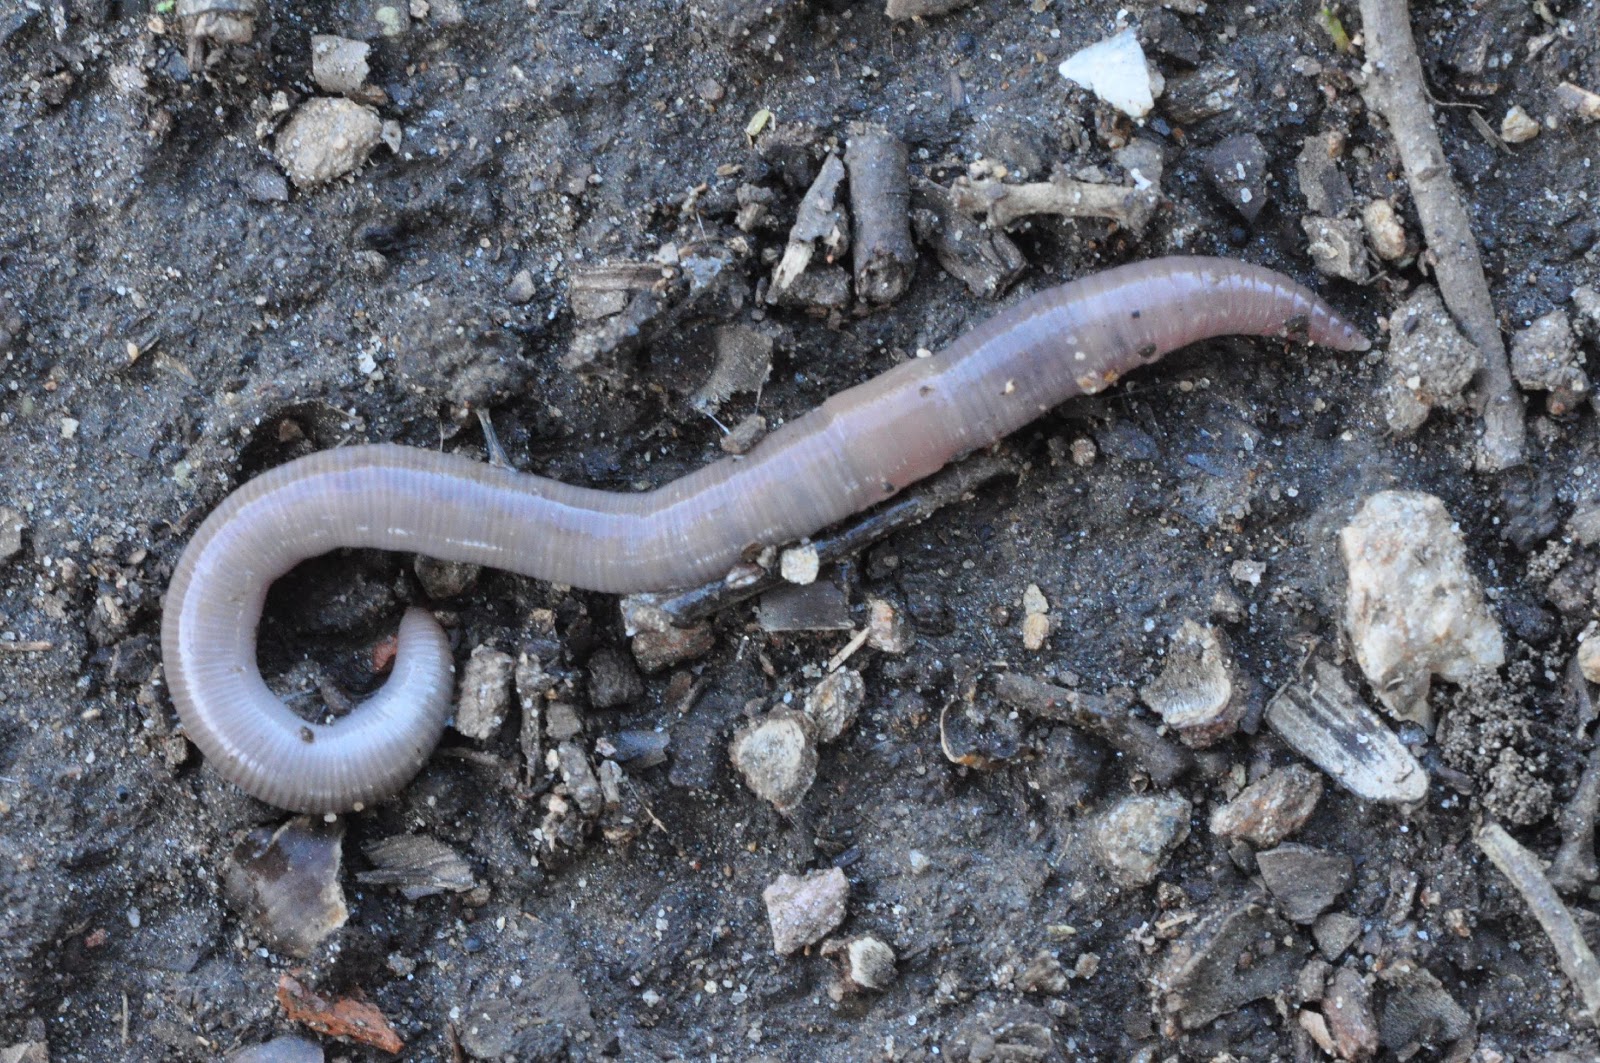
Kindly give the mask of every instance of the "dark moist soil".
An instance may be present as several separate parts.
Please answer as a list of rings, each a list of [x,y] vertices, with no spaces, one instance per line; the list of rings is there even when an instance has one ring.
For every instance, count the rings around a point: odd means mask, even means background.
[[[1114,31],[1117,3],[995,0],[929,20],[891,24],[874,4],[416,1],[409,22],[381,2],[263,3],[253,41],[192,70],[176,19],[139,0],[46,0],[0,6],[0,498],[27,525],[19,552],[1,561],[0,679],[0,1045],[47,1040],[50,1060],[208,1059],[294,1031],[274,997],[286,969],[328,996],[363,994],[407,1041],[406,1058],[629,1059],[1314,1059],[1293,984],[1186,1033],[1168,1023],[1151,977],[1193,917],[1258,896],[1251,860],[1205,827],[1242,780],[1297,758],[1253,719],[1314,648],[1339,653],[1344,578],[1334,537],[1368,493],[1397,485],[1444,499],[1509,636],[1503,684],[1433,702],[1481,741],[1451,752],[1403,731],[1436,773],[1428,802],[1410,813],[1362,802],[1331,784],[1297,841],[1351,857],[1355,883],[1332,907],[1361,921],[1339,964],[1369,977],[1387,1058],[1594,1059],[1598,1043],[1526,906],[1471,843],[1491,792],[1525,844],[1548,860],[1588,746],[1561,675],[1592,609],[1594,551],[1562,538],[1573,507],[1600,494],[1594,413],[1549,417],[1530,396],[1530,465],[1492,477],[1472,471],[1473,418],[1438,414],[1410,441],[1391,438],[1381,415],[1382,359],[1237,338],[1197,345],[1097,398],[1068,404],[1009,441],[1027,468],[875,547],[842,574],[860,623],[868,594],[908,613],[917,641],[907,654],[858,653],[868,695],[859,721],[821,754],[817,783],[788,817],[751,794],[727,763],[728,740],[747,715],[804,696],[849,633],[767,634],[748,603],[719,614],[713,651],[654,676],[621,708],[592,707],[591,661],[630,661],[615,599],[492,573],[436,607],[459,645],[538,653],[583,713],[583,749],[628,729],[670,734],[668,765],[628,770],[626,816],[551,832],[552,776],[523,762],[516,719],[481,744],[455,734],[397,801],[346,819],[342,881],[351,918],[306,961],[290,961],[222,893],[223,866],[246,830],[285,819],[218,780],[181,736],[160,680],[158,625],[167,576],[198,520],[241,482],[308,450],[374,440],[484,454],[483,409],[516,467],[610,490],[660,484],[718,457],[719,428],[689,401],[711,370],[712,327],[755,324],[778,340],[759,411],[777,423],[992,314],[924,250],[906,298],[872,313],[763,309],[756,298],[817,164],[854,119],[882,122],[906,141],[913,172],[946,185],[985,159],[1028,181],[1093,166],[1122,181],[1111,148],[1133,134],[1164,152],[1163,209],[1142,235],[1101,220],[1034,219],[1013,233],[1030,263],[1018,291],[1163,253],[1216,253],[1268,264],[1309,282],[1383,344],[1384,319],[1422,277],[1414,260],[1361,287],[1314,275],[1295,164],[1304,137],[1338,132],[1357,201],[1392,195],[1414,243],[1420,233],[1392,147],[1309,0],[1129,8],[1169,83],[1196,69],[1236,71],[1240,92],[1222,113],[1182,124],[1162,108],[1138,131],[1055,73],[1060,58]],[[1507,152],[1483,136],[1515,102],[1542,120],[1564,79],[1600,89],[1600,7],[1577,0],[1533,4],[1418,4],[1424,65],[1508,332],[1597,282],[1598,129],[1570,120]],[[993,705],[982,680],[1002,665],[1090,692],[1149,681],[1184,618],[1222,624],[1256,693],[1250,724],[1171,788],[1194,804],[1193,828],[1150,887],[1117,889],[1088,853],[1086,816],[1151,783],[1094,738]],[[421,591],[408,556],[349,553],[302,566],[272,596],[262,634],[263,669],[284,690],[370,690],[372,650]],[[404,131],[353,177],[276,201],[271,132],[308,95],[312,33],[368,40],[380,114]],[[584,329],[568,297],[581,268],[652,260],[666,244],[736,248],[715,293],[645,317],[640,335],[579,370],[562,367]],[[836,936],[875,935],[898,954],[898,980],[884,992],[843,995],[833,959],[775,955],[761,891],[781,874],[838,866],[849,876],[849,915]],[[357,881],[372,842],[409,832],[447,843],[469,863],[476,889],[415,900]],[[1264,210],[1248,224],[1206,178],[1206,150],[1239,132],[1259,136],[1268,157]],[[939,711],[972,699],[1000,719],[992,770],[956,766],[940,751]],[[1429,973],[1471,1020],[1452,1045],[1400,1013],[1439,994],[1392,977],[1406,963]],[[1049,599],[1055,627],[1045,650],[1023,649],[1021,595],[1032,583]],[[734,227],[741,183],[772,193],[772,222],[747,234]],[[1309,931],[1282,922],[1260,950],[1313,955]],[[388,1059],[376,1049],[328,1040],[329,1059]],[[1024,978],[1041,956],[1087,978]],[[1229,575],[1241,558],[1267,564],[1259,587]],[[758,409],[747,393],[722,405],[727,424]],[[776,119],[752,142],[746,126],[765,107]],[[1078,439],[1097,443],[1092,465],[1069,459]]]

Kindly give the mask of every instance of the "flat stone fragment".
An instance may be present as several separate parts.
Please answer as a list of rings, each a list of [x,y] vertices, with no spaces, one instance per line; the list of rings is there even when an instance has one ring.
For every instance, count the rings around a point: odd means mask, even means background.
[[[1480,584],[1468,566],[1465,542],[1441,500],[1421,492],[1385,491],[1369,496],[1352,522],[1340,532],[1341,553],[1349,575],[1345,622],[1358,662],[1378,698],[1395,717],[1431,728],[1432,716],[1428,696],[1433,675],[1458,684],[1478,671],[1498,669],[1505,661],[1504,641],[1499,625],[1488,611]]]
[[[1377,714],[1364,705],[1336,667],[1324,661],[1317,661],[1312,675],[1291,684],[1268,704],[1266,718],[1269,725],[1290,746],[1342,786],[1363,799],[1398,804],[1412,804],[1425,799],[1430,781],[1426,771]]]
[[[1223,139],[1202,155],[1201,165],[1209,181],[1226,202],[1248,222],[1254,222],[1268,203],[1268,159],[1266,149],[1259,138],[1251,134],[1239,134]]]
[[[1161,674],[1139,692],[1144,703],[1157,712],[1187,746],[1205,749],[1235,732],[1247,705],[1227,635],[1216,629],[1187,619],[1173,636]]]
[[[1172,851],[1188,836],[1192,805],[1180,797],[1161,795],[1137,795],[1125,798],[1095,819],[1090,829],[1091,849],[1096,859],[1119,884],[1129,887],[1146,885],[1155,879]]]
[[[238,1049],[224,1057],[224,1063],[324,1063],[325,1055],[323,1048],[315,1042],[295,1036],[284,1036],[267,1042]],[[5,1059],[4,1053],[0,1053],[0,1061]]]
[[[276,135],[274,156],[298,188],[312,189],[357,170],[377,146],[384,141],[384,124],[375,110],[342,97],[318,97],[307,101]]]
[[[1112,37],[1089,46],[1068,57],[1059,67],[1060,76],[1086,88],[1114,108],[1135,119],[1144,118],[1153,108],[1156,94],[1145,56],[1134,30],[1127,29]]]
[[[802,877],[782,875],[762,892],[774,941],[774,951],[782,957],[820,940],[844,920],[849,889],[848,881],[842,869],[835,867],[811,872]]]
[[[1353,861],[1348,856],[1293,843],[1256,854],[1257,865],[1264,884],[1277,901],[1283,914],[1295,923],[1310,924],[1353,883]]]
[[[229,900],[273,947],[296,958],[308,958],[326,938],[345,924],[348,914],[340,883],[344,827],[342,819],[330,825],[299,815],[272,832],[263,827],[249,832],[232,853],[224,871],[224,887]]]
[[[1172,946],[1151,980],[1160,997],[1162,1010],[1183,1030],[1194,1030],[1254,1000],[1275,996],[1293,985],[1302,966],[1306,947],[1288,924],[1256,902],[1238,901],[1210,911]]]
[[[1352,207],[1354,197],[1350,182],[1338,167],[1337,154],[1342,138],[1317,135],[1303,138],[1301,151],[1296,161],[1296,171],[1301,192],[1306,201],[1310,213],[1326,217],[1340,217]]]
[[[1383,979],[1388,985],[1378,1027],[1383,1046],[1400,1055],[1410,1056],[1422,1044],[1448,1044],[1466,1035],[1473,1023],[1471,1015],[1457,1003],[1432,972],[1408,960],[1384,970]]]
[[[509,713],[516,662],[509,654],[489,646],[477,646],[463,669],[454,725],[457,731],[467,737],[480,740],[492,739],[499,731]]]
[[[1313,925],[1312,933],[1319,951],[1325,959],[1331,962],[1336,961],[1353,944],[1361,930],[1361,920],[1352,914],[1341,912],[1332,912],[1318,918]]]
[[[1223,839],[1241,839],[1259,848],[1267,848],[1277,845],[1296,831],[1312,814],[1323,792],[1323,776],[1303,765],[1296,764],[1272,771],[1247,787],[1236,798],[1214,811],[1210,821],[1211,832]]]
[[[1339,1060],[1364,1061],[1372,1058],[1380,1047],[1376,1016],[1373,1012],[1370,989],[1359,972],[1349,967],[1343,967],[1335,971],[1329,982],[1322,1004],[1322,1010]]]
[[[631,646],[636,661],[645,673],[654,673],[679,662],[702,656],[713,649],[716,642],[715,633],[709,624],[701,623],[684,628],[670,628],[660,631],[642,631],[633,638]]]

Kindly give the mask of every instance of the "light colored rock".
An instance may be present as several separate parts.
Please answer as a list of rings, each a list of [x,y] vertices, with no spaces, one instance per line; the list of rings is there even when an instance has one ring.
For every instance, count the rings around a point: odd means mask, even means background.
[[[816,726],[806,713],[786,709],[777,709],[736,733],[731,748],[731,760],[750,789],[781,812],[789,811],[798,805],[814,781],[818,760],[816,750]]]
[[[1313,813],[1323,791],[1322,775],[1302,765],[1296,764],[1270,772],[1247,787],[1228,803],[1216,809],[1210,820],[1210,832],[1225,840],[1242,839],[1259,848],[1274,847],[1293,834]]]
[[[780,574],[785,581],[798,585],[809,585],[817,579],[820,569],[820,561],[815,545],[803,544],[783,551],[780,560]]]
[[[369,73],[367,57],[371,47],[364,42],[331,35],[317,34],[311,38],[312,77],[323,91],[335,95],[352,95],[361,89]]]
[[[902,654],[908,651],[913,643],[914,636],[904,615],[893,603],[881,598],[872,598],[867,600],[868,620],[868,631],[867,644],[873,648],[885,653]]]
[[[833,941],[823,946],[823,953],[841,958],[843,962],[844,991],[881,991],[887,989],[897,977],[896,956],[892,948],[876,937],[862,936],[845,942]]]
[[[1157,93],[1145,56],[1134,31],[1130,28],[1075,53],[1060,64],[1059,71],[1062,77],[1082,86],[1118,110],[1135,119],[1142,119],[1152,111]]]
[[[1402,223],[1392,204],[1388,200],[1380,199],[1371,202],[1362,210],[1362,220],[1370,244],[1377,255],[1385,261],[1397,261],[1405,255],[1407,248],[1406,234]]]
[[[1500,128],[1500,137],[1508,143],[1515,144],[1527,142],[1537,136],[1540,130],[1540,123],[1533,118],[1519,105],[1513,105],[1503,117]]]
[[[489,646],[481,645],[475,648],[463,669],[454,725],[457,731],[467,737],[480,740],[492,739],[498,733],[508,714],[512,698],[512,688],[516,662],[509,654]]]
[[[1513,335],[1510,356],[1512,372],[1518,383],[1526,389],[1551,392],[1547,402],[1553,414],[1569,413],[1588,393],[1591,384],[1579,362],[1580,354],[1569,318],[1565,312],[1558,309],[1544,315]]]
[[[1130,887],[1146,885],[1157,876],[1171,852],[1188,836],[1191,804],[1182,798],[1168,795],[1136,795],[1125,798],[1096,818],[1090,828],[1091,850],[1096,859],[1119,884]]]
[[[1358,283],[1365,283],[1370,277],[1362,235],[1362,223],[1351,219],[1337,219],[1308,215],[1300,221],[1309,241],[1307,251],[1318,270],[1324,274]]]
[[[849,669],[842,669],[826,675],[805,697],[804,710],[815,721],[818,740],[823,743],[832,742],[841,736],[854,722],[865,697],[865,685],[859,672]]]
[[[22,537],[28,526],[20,513],[0,505],[0,561],[8,561],[22,550]]]
[[[1435,288],[1423,285],[1391,318],[1390,341],[1385,355],[1392,373],[1383,393],[1385,416],[1391,430],[1402,437],[1419,429],[1433,408],[1458,409],[1464,405],[1463,392],[1482,364],[1482,352],[1459,332]]]
[[[344,820],[329,824],[299,815],[273,831],[263,827],[250,831],[235,849],[223,868],[226,897],[261,937],[278,950],[302,960],[311,956],[324,940],[345,924],[348,914],[340,884]]]
[[[1350,525],[1340,531],[1340,550],[1349,575],[1345,622],[1358,661],[1376,696],[1394,716],[1432,728],[1428,695],[1433,676],[1458,684],[1477,671],[1498,669],[1505,661],[1504,635],[1484,601],[1482,588],[1468,566],[1465,543],[1441,500],[1421,492],[1383,491],[1369,497]]]
[[[1586,680],[1592,683],[1600,683],[1600,630],[1592,627],[1580,643],[1577,651],[1579,667]]]
[[[784,957],[822,939],[842,922],[846,913],[849,885],[843,870],[835,867],[811,872],[802,877],[782,875],[762,892],[774,940],[774,951]]]
[[[298,188],[311,189],[353,172],[361,166],[376,147],[385,141],[385,125],[375,110],[341,97],[319,97],[307,101],[278,133],[275,142],[275,158]]]

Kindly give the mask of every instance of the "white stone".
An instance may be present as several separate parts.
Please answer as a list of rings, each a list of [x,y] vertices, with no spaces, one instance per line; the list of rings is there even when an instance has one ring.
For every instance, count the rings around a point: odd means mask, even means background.
[[[1154,107],[1154,95],[1152,77],[1145,56],[1133,30],[1128,28],[1114,36],[1076,52],[1060,64],[1059,71],[1063,77],[1084,87],[1115,108],[1133,118],[1142,120]]]
[[[1349,576],[1345,621],[1357,660],[1379,700],[1394,716],[1432,728],[1428,695],[1433,675],[1458,684],[1477,671],[1501,667],[1506,657],[1501,629],[1487,607],[1480,584],[1468,567],[1465,542],[1440,499],[1421,492],[1384,491],[1369,497],[1352,522],[1340,532],[1341,551]]]

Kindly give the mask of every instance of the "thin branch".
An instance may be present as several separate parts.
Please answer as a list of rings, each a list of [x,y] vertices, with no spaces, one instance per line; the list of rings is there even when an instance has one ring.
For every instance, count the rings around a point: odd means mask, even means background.
[[[1527,457],[1522,399],[1515,388],[1470,219],[1446,159],[1425,91],[1422,69],[1413,38],[1406,0],[1360,0],[1373,97],[1392,132],[1421,221],[1428,246],[1437,260],[1434,267],[1442,298],[1468,338],[1482,350],[1484,365],[1475,384],[1474,400],[1485,423],[1476,464],[1485,471],[1497,471],[1523,463]]]

